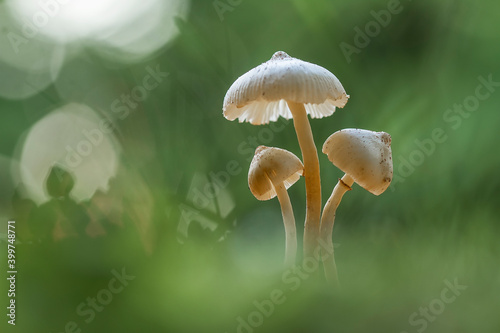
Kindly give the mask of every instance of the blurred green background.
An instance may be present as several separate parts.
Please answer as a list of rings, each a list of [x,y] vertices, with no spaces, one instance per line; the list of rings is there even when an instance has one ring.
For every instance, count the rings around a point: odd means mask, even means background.
[[[181,1],[86,1],[77,5],[24,1],[1,1],[0,94],[0,196],[1,266],[2,332],[408,332],[500,332],[499,208],[500,192],[498,137],[500,94],[498,1],[338,1],[316,0],[268,1],[259,0]],[[334,292],[325,284],[321,267],[310,274],[283,272],[284,234],[278,201],[258,202],[247,189],[247,171],[254,147],[261,144],[283,148],[301,156],[291,120],[261,127],[226,121],[221,112],[224,94],[237,77],[268,59],[278,50],[327,68],[339,78],[351,99],[329,118],[310,120],[318,150],[329,135],[342,128],[361,128],[391,133],[394,165],[394,184],[378,198],[356,185],[344,198],[337,213],[333,240],[342,289]],[[7,220],[16,220],[16,327],[7,324]],[[341,172],[320,152],[323,202],[327,200]],[[289,190],[301,238],[305,209],[305,189],[303,179]],[[28,16],[37,21],[39,31],[30,35]],[[42,15],[40,3],[48,3]],[[129,277],[120,283],[116,276]]]

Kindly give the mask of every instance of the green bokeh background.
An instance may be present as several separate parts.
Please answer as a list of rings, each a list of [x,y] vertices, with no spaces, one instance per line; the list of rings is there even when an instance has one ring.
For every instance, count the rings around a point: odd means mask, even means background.
[[[451,122],[445,120],[446,111],[474,96],[481,77],[500,82],[499,1],[401,1],[402,10],[363,47],[347,59],[340,48],[341,42],[355,46],[355,27],[362,29],[374,19],[370,11],[386,10],[388,1],[343,1],[307,0],[279,1],[249,0],[225,2],[231,9],[219,16],[212,1],[192,0],[188,18],[175,21],[181,34],[165,48],[139,63],[128,64],[103,58],[88,48],[65,63],[59,78],[70,78],[73,99],[62,98],[52,86],[25,100],[0,99],[0,154],[15,161],[18,142],[31,126],[54,109],[70,102],[84,103],[101,113],[122,92],[128,92],[142,81],[147,65],[170,74],[124,121],[117,121],[115,133],[120,146],[120,168],[107,193],[99,193],[103,204],[98,208],[93,200],[77,203],[53,199],[51,204],[39,207],[29,200],[2,193],[2,208],[12,202],[14,208],[2,211],[1,232],[5,234],[7,218],[17,220],[17,327],[6,326],[4,313],[1,325],[9,332],[62,332],[71,320],[84,332],[236,332],[240,317],[247,321],[257,309],[254,303],[268,300],[273,289],[282,290],[285,298],[252,332],[500,332],[499,209],[500,198],[499,153],[500,92],[497,86],[476,108]],[[229,86],[240,75],[270,58],[278,50],[329,69],[340,79],[351,100],[329,118],[310,120],[318,149],[329,135],[342,128],[362,128],[391,133],[395,175],[401,178],[377,198],[356,185],[344,198],[338,210],[333,238],[342,289],[334,292],[324,282],[321,270],[293,283],[283,279],[284,235],[278,201],[259,202],[249,193],[246,176],[251,155],[241,150],[252,146],[252,136],[261,144],[283,148],[301,156],[291,120],[281,131],[262,130],[271,127],[229,122],[222,115],[222,101]],[[85,220],[87,211],[98,209],[101,224],[109,226],[105,235],[93,238],[82,234],[57,241],[39,236],[63,210],[68,223]],[[95,297],[123,267],[134,279],[88,324],[75,308],[89,297]],[[327,199],[341,173],[320,152],[323,202]],[[303,179],[289,190],[300,234],[305,213],[305,189]],[[468,287],[442,310],[437,305],[444,289],[455,280]],[[224,187],[215,186],[216,196],[207,192],[210,176],[227,170],[228,165],[236,166]],[[418,143],[429,142],[435,129],[442,129],[446,138],[425,152]],[[416,324],[408,319],[422,320],[421,309],[434,304],[439,313]],[[6,242],[1,243],[2,278],[6,276]],[[3,313],[7,303],[5,277],[0,282]],[[2,165],[1,178],[7,185],[10,169]],[[191,222],[184,231],[178,225]],[[0,81],[10,79],[0,73]]]

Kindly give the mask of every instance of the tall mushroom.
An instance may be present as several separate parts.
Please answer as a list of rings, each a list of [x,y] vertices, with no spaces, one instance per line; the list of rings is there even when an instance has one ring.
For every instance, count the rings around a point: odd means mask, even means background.
[[[238,118],[240,122],[246,121],[256,125],[277,121],[280,116],[288,119],[292,118],[302,154],[304,165],[304,174],[306,185],[306,214],[304,236],[304,256],[313,256],[319,235],[319,227],[321,211],[321,189],[319,164],[317,152],[307,114],[314,118],[320,118],[332,115],[336,107],[343,107],[349,99],[338,78],[323,67],[294,58],[281,51],[274,54],[270,60],[256,67],[239,77],[228,90],[224,99],[223,108],[223,114],[229,120],[234,120]]]
[[[259,146],[256,150],[249,169],[248,180],[249,187],[253,195],[259,200],[269,200],[277,196],[281,206],[282,213],[285,230],[286,243],[285,252],[285,265],[290,266],[294,264],[297,250],[297,242],[295,220],[287,189],[299,179],[303,171],[303,166],[301,161],[292,153],[282,149],[271,147]]]
[[[334,133],[325,141],[322,151],[327,154],[330,161],[346,174],[339,180],[325,206],[322,217],[320,234],[327,247],[322,250],[322,254],[325,272],[328,281],[334,284],[338,283],[337,272],[333,252],[332,234],[336,210],[345,192],[350,190],[354,182],[361,186],[374,195],[379,195],[387,189],[392,179],[393,173],[393,168],[391,148],[391,136],[384,132],[376,132],[359,129],[344,129]]]

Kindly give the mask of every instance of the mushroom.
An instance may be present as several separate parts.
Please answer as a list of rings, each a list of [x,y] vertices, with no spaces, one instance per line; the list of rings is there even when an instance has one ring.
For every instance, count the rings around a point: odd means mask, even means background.
[[[335,132],[325,142],[322,149],[323,153],[327,154],[330,161],[345,173],[336,185],[324,208],[321,223],[320,236],[327,246],[322,249],[323,262],[327,280],[334,284],[338,284],[337,272],[333,252],[332,234],[336,210],[345,192],[350,190],[354,182],[361,186],[374,195],[379,195],[387,189],[392,179],[393,169],[391,147],[391,136],[384,132],[376,132],[360,129],[346,129]]]
[[[295,221],[291,203],[287,191],[287,189],[295,183],[300,177],[303,171],[303,166],[301,161],[292,153],[282,149],[271,147],[259,146],[256,150],[249,169],[248,180],[249,187],[252,193],[257,199],[262,201],[271,199],[277,196],[280,203],[285,230],[286,243],[285,250],[285,265],[290,266],[294,264],[297,250],[297,241]]]
[[[319,227],[321,211],[321,193],[320,174],[318,156],[307,114],[314,118],[320,118],[332,115],[336,107],[343,107],[347,102],[349,97],[338,79],[330,72],[323,67],[294,58],[284,52],[280,51],[274,54],[270,60],[252,69],[238,78],[227,91],[223,105],[223,114],[230,121],[237,119],[241,122],[247,121],[254,125],[265,124],[276,121],[281,116],[287,119],[293,118],[294,125],[302,155],[304,164],[304,173],[306,185],[306,214],[304,236],[304,253],[306,257],[313,255],[319,235]]]

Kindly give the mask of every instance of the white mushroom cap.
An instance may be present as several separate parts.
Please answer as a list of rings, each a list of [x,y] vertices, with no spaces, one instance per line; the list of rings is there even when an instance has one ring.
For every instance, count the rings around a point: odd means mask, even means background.
[[[384,192],[390,184],[393,174],[393,168],[391,146],[391,137],[388,133],[382,132],[376,132],[360,129],[343,129],[332,134],[325,142],[322,149],[323,153],[327,154],[330,161],[341,170],[352,177],[355,182],[373,194],[378,195]]]
[[[249,169],[248,180],[249,187],[253,195],[259,200],[270,200],[276,196],[275,185],[283,183],[287,189],[298,181],[303,171],[303,165],[299,158],[292,153],[283,149],[263,146],[259,146],[256,150]]]
[[[255,125],[264,124],[277,120],[280,115],[288,119],[293,117],[287,105],[287,101],[304,104],[307,112],[312,118],[320,118],[332,115],[336,107],[343,107],[347,102],[349,97],[337,77],[323,67],[294,58],[284,52],[280,51],[274,54],[270,60],[256,67],[239,77],[228,90],[224,99],[223,114],[229,121],[238,118],[240,122],[247,121]]]

